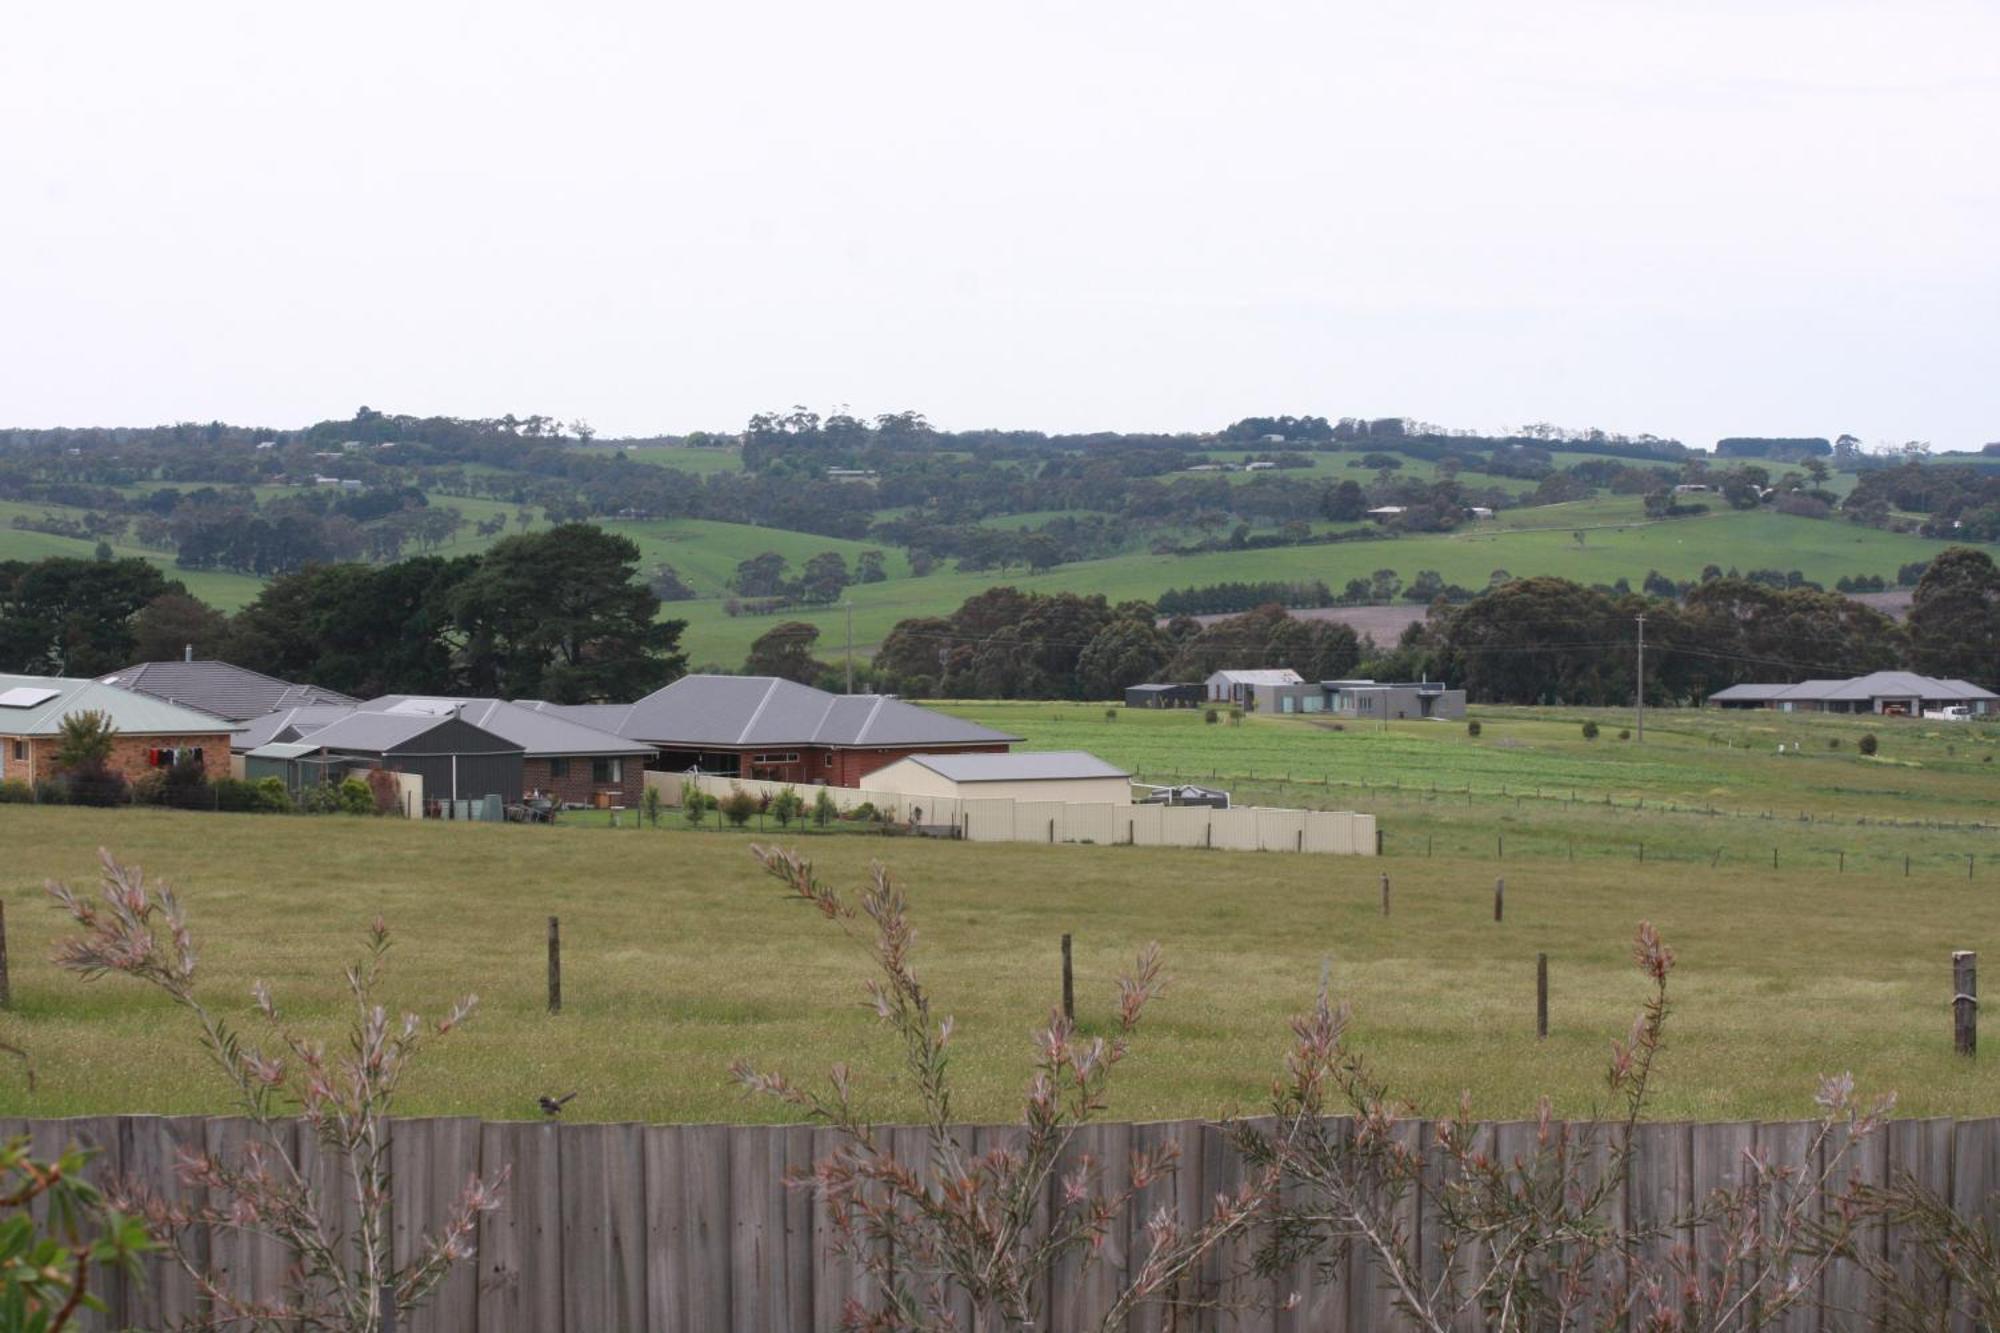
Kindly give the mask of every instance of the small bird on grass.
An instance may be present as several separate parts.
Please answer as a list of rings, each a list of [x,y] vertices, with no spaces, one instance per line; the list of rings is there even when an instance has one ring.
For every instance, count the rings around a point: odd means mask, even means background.
[[[559,1098],[553,1098],[543,1094],[538,1100],[541,1109],[548,1117],[555,1117],[560,1115],[564,1106],[576,1096],[577,1092],[573,1091]]]

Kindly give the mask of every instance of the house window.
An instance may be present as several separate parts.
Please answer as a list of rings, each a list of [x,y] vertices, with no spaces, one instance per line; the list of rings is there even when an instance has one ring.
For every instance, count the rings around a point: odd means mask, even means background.
[[[834,755],[830,752],[825,755],[824,764],[826,768],[832,768],[834,765]]]
[[[563,756],[549,759],[551,779],[567,777],[568,772],[569,760]]]
[[[594,784],[614,784],[622,782],[622,759],[617,757],[597,757],[592,759],[592,780]]]
[[[752,763],[760,765],[772,765],[798,762],[800,755],[796,752],[773,752],[771,753],[757,754],[752,756]]]
[[[12,742],[13,759],[24,763],[27,758],[27,742],[17,739]]]

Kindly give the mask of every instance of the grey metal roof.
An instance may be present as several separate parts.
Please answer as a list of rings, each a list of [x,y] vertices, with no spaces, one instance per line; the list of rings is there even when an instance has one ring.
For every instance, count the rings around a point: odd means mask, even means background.
[[[1046,752],[916,754],[907,757],[908,762],[919,764],[952,781],[963,783],[1048,780],[1129,778],[1130,773],[1086,752],[1076,751]]]
[[[99,679],[105,683],[199,710],[233,721],[245,721],[284,708],[312,704],[351,704],[357,701],[343,694],[310,684],[296,685],[220,660],[147,662],[129,666]]]
[[[1707,697],[1712,701],[1763,700],[1775,698],[1793,687],[1788,685],[1774,684],[1738,684],[1712,693]]]
[[[323,704],[282,709],[248,721],[232,739],[232,748],[238,751],[248,751],[272,742],[295,739],[336,721],[354,711],[353,706]]]
[[[632,739],[668,747],[711,745],[724,747],[802,745],[893,748],[1008,743],[1021,739],[885,695],[837,695],[777,678],[691,674],[629,705],[527,705]]]
[[[462,725],[484,741],[484,748],[474,751],[458,744],[445,747],[459,753],[520,753],[520,748],[487,731],[459,723],[456,718],[425,715],[379,713],[355,710],[299,737],[314,748],[367,753],[385,753],[441,728],[457,729]]]
[[[307,742],[271,742],[247,751],[246,758],[294,759],[316,752],[320,747]]]
[[[63,718],[76,712],[97,711],[106,714],[116,732],[132,735],[218,734],[238,731],[241,724],[92,679],[0,674],[0,692],[19,688],[38,692],[38,703],[25,707],[0,707],[0,734],[22,736],[58,734]]]
[[[1208,682],[1254,685],[1275,685],[1304,683],[1296,672],[1288,668],[1276,669],[1227,669],[1219,670],[1208,677]]]
[[[462,720],[521,747],[528,757],[643,756],[652,755],[655,747],[555,711],[493,698],[456,699],[430,696],[388,695],[360,704],[362,711],[389,713],[428,713],[432,716],[445,715],[454,708]]]
[[[1924,702],[1998,700],[2000,696],[1962,680],[1933,678],[1905,671],[1882,671],[1848,679],[1817,679],[1791,684],[1748,684],[1729,687],[1708,696],[1712,700],[1762,700],[1800,702],[1834,701],[1865,702],[1883,698],[1913,698]]]

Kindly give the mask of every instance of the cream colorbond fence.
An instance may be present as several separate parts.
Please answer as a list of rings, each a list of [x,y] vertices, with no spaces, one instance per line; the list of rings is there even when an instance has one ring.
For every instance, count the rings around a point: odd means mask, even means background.
[[[793,786],[809,804],[824,790],[844,813],[866,803],[897,821],[957,829],[961,837],[973,842],[1026,842],[1215,848],[1223,850],[1372,855],[1376,852],[1376,818],[1367,814],[1254,807],[1217,810],[1201,807],[918,797],[853,788]],[[790,784],[648,771],[646,785],[657,788],[666,804],[679,805],[684,779],[712,797],[725,797],[738,789],[756,796],[775,796]]]

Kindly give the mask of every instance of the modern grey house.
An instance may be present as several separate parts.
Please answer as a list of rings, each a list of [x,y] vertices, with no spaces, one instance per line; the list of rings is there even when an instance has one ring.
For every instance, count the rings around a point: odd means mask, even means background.
[[[1903,671],[1884,671],[1844,680],[1810,680],[1794,684],[1741,684],[1708,695],[1707,705],[1720,708],[1760,708],[1783,712],[1814,712],[1918,717],[1928,711],[1964,709],[1964,717],[2000,717],[2000,696],[1963,680],[1934,678]]]
[[[180,660],[135,664],[98,679],[103,683],[197,710],[231,721],[246,721],[282,710],[309,705],[352,705],[357,701],[346,695],[311,684],[294,684],[217,660]]]
[[[1463,719],[1466,712],[1466,691],[1431,682],[1403,683],[1376,682],[1368,679],[1321,681],[1326,700],[1325,711],[1333,716],[1366,720],[1443,719]]]

